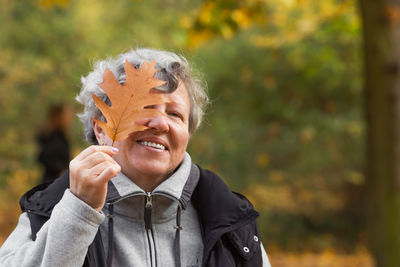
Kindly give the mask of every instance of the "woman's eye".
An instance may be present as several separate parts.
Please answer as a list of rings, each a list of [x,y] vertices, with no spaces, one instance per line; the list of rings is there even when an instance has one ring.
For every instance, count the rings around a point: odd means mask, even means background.
[[[183,120],[182,115],[180,113],[176,112],[169,112],[168,114],[171,116],[176,117],[182,120]]]

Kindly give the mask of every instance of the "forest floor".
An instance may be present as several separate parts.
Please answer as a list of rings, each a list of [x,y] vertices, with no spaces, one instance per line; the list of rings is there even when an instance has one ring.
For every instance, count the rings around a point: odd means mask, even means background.
[[[352,267],[356,266],[369,267],[375,267],[374,261],[370,254],[366,251],[360,251],[353,254],[342,254],[338,253],[333,250],[328,250],[321,253],[298,253],[276,252],[269,253],[269,257],[272,267],[290,267],[294,266],[299,267]]]

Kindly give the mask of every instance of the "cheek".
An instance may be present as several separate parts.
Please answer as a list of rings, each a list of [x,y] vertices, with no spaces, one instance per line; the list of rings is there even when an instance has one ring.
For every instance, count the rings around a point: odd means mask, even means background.
[[[133,144],[129,139],[125,139],[125,140],[115,142],[113,146],[119,149],[118,155],[114,156],[114,158],[117,162],[120,161],[119,163],[122,163],[120,162],[126,159],[124,158],[129,158],[129,153],[131,152],[132,144]]]
[[[188,131],[181,131],[177,139],[177,148],[181,153],[185,152],[188,144],[189,139],[189,135]]]
[[[123,141],[117,141],[112,145],[120,150],[118,151],[121,152],[126,148],[127,144],[126,145],[126,140],[121,140]]]

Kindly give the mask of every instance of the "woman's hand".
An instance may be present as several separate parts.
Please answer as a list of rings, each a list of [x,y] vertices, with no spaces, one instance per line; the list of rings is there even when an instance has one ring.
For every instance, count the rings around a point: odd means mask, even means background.
[[[90,146],[84,150],[70,162],[69,168],[70,172],[70,189],[73,194],[99,212],[103,208],[107,191],[107,184],[109,180],[117,175],[121,171],[121,167],[112,157],[118,153],[118,149],[110,146]]]

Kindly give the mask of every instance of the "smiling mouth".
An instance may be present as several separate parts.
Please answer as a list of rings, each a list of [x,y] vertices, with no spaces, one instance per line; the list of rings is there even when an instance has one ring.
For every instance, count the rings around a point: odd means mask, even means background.
[[[142,145],[147,146],[161,150],[166,150],[166,147],[164,145],[153,142],[145,141],[138,140],[140,141],[137,141],[138,143]]]

